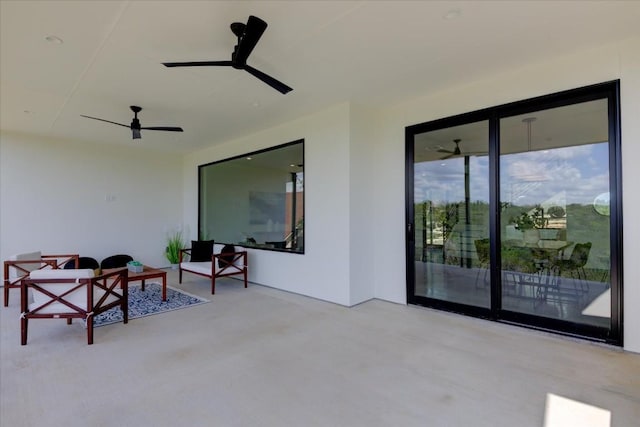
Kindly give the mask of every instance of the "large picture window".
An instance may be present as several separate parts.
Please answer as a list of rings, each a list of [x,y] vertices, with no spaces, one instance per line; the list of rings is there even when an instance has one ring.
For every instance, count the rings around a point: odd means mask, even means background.
[[[407,278],[408,302],[498,320],[588,337],[618,345],[622,345],[622,270],[619,111],[618,82],[608,82],[407,127]]]
[[[200,166],[199,171],[199,238],[203,240],[213,240],[217,243],[228,243],[242,246],[299,253],[304,253],[304,140],[299,140],[284,145]]]

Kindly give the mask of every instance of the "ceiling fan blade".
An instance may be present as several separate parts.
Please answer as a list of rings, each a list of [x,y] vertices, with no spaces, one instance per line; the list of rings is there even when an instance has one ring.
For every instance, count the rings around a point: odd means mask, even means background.
[[[183,129],[180,127],[171,127],[161,126],[157,126],[155,127],[142,127],[139,129],[148,130],[167,131],[179,132],[183,132]]]
[[[83,117],[101,121],[117,125],[125,127],[130,128],[130,125],[127,125],[111,121],[99,118],[83,115],[80,116]]]
[[[251,15],[248,19],[243,36],[240,38],[235,57],[236,63],[245,65],[248,57],[258,42],[267,27],[267,23],[259,18]]]
[[[453,151],[442,149],[438,149],[437,152],[444,153],[448,153],[453,154]]]
[[[448,155],[441,158],[441,160],[445,160],[450,158],[454,156],[456,154],[452,153]]]
[[[181,67],[204,66],[231,66],[233,65],[232,61],[226,60],[224,61],[207,61],[185,62],[168,62],[162,64],[167,67]]]
[[[285,94],[293,90],[292,88],[270,76],[248,65],[246,65],[244,69],[251,74],[264,82],[269,85],[283,94]]]

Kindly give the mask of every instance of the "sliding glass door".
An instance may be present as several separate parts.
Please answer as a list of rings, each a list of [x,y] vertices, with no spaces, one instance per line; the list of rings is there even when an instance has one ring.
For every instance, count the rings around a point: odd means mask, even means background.
[[[601,99],[533,112],[500,119],[500,183],[501,229],[500,251],[501,257],[502,309],[576,323],[607,327],[611,321],[610,270],[611,258],[610,205],[609,186],[610,182],[607,99]]]
[[[618,82],[611,82],[412,126],[406,132],[407,166],[407,302],[499,320],[622,344],[621,217]]]
[[[416,134],[413,164],[415,233],[414,237],[415,295],[451,302],[486,308],[490,308],[490,295],[488,283],[489,213],[488,121],[483,121],[460,126]]]

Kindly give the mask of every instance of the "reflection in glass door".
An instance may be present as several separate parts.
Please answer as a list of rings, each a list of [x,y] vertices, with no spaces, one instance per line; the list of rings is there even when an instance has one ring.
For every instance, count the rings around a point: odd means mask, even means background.
[[[416,296],[479,307],[489,308],[491,299],[489,275],[489,203],[488,124],[484,121],[415,135],[414,158],[414,205],[414,258],[415,276],[414,291]]]
[[[619,82],[608,82],[411,126],[406,128],[407,301],[411,303],[600,340],[622,345],[622,269],[619,108]]]
[[[500,170],[501,242],[500,246],[501,266],[501,297],[503,310],[607,328],[611,324],[610,259],[609,153],[607,99],[602,99],[500,119]]]

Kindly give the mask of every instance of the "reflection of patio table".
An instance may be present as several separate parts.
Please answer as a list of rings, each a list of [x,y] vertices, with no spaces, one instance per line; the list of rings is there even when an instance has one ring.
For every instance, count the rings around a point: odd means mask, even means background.
[[[560,292],[560,279],[556,277],[551,277],[551,270],[553,266],[553,261],[562,257],[564,250],[575,243],[571,241],[553,240],[540,240],[535,243],[527,243],[523,241],[515,241],[511,240],[505,247],[519,248],[524,251],[529,250],[532,258],[528,258],[522,254],[520,260],[526,262],[527,258],[532,264],[533,271],[504,271],[503,281],[509,282],[508,277],[511,278],[512,285],[519,285],[519,294],[522,294],[525,287],[530,287],[532,296],[541,301],[547,301],[550,290]]]
[[[527,248],[531,249],[534,256],[547,260],[551,260],[555,258],[560,258],[563,254],[564,250],[573,245],[574,241],[548,240],[539,240],[537,243],[530,244],[523,242],[512,243],[511,246]]]
[[[538,240],[537,247],[541,249],[549,250],[562,251],[575,243],[571,241],[551,240]]]

